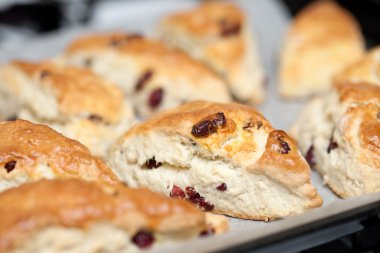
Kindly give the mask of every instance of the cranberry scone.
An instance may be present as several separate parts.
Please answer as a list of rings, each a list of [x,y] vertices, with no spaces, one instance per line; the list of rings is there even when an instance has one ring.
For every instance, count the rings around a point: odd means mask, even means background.
[[[17,186],[24,183],[31,182],[44,178],[46,179],[61,178],[79,178],[90,181],[98,181],[107,184],[115,184],[117,180],[111,169],[108,168],[100,159],[93,156],[87,148],[78,142],[67,138],[47,126],[34,124],[30,122],[21,120],[0,123],[0,191]]]
[[[362,57],[344,69],[334,77],[334,83],[342,83],[346,82],[355,83],[360,83],[365,82],[377,85],[380,85],[380,47],[376,47],[367,53]]]
[[[120,184],[110,187],[105,187],[94,182],[87,182],[74,179],[65,180],[43,180],[23,185],[0,193],[0,253],[33,252],[77,253],[81,252],[92,253],[101,252],[105,253],[122,252],[140,252],[145,249],[156,248],[169,241],[181,241],[196,237],[209,231],[206,214],[198,210],[184,200],[170,199],[145,189],[130,189]]]
[[[89,71],[73,67],[63,66],[48,62],[36,63],[21,61],[13,61],[0,67],[0,118],[4,120],[10,118],[22,118],[37,123],[47,124],[70,138],[77,139],[85,145],[96,155],[104,157],[110,144],[116,141],[118,137],[128,129],[131,124],[135,122],[132,106],[124,99],[122,91],[116,86],[93,74]]]
[[[347,11],[343,9],[334,1],[325,0],[321,0],[312,3],[299,13],[294,19],[285,38],[280,62],[279,79],[279,91],[282,96],[286,98],[297,98],[322,93],[331,87],[331,78],[345,67],[360,58],[364,51],[364,43],[358,23],[352,15]]]
[[[259,60],[256,43],[247,19],[242,10],[235,5],[218,1],[208,1],[191,10],[181,12],[173,14],[163,19],[158,30],[159,36],[165,43],[173,47],[179,48],[187,52],[193,57],[203,62],[214,70],[226,80],[234,96],[241,101],[253,103],[259,103],[263,102],[265,95],[265,77],[264,72]]]
[[[219,102],[230,102],[231,98],[225,82],[210,70],[180,50],[170,49],[160,42],[139,35],[120,33],[102,34],[89,35],[79,38],[70,45],[64,55],[58,59],[64,63],[88,68],[107,79],[117,84],[131,100],[140,116],[146,118],[161,110],[177,106],[187,101],[201,99]]]
[[[310,180],[310,168],[298,150],[296,143],[283,131],[273,129],[269,122],[251,107],[234,103],[224,104],[201,101],[195,101],[164,112],[143,123],[134,126],[117,142],[110,153],[109,163],[120,180],[125,182],[131,187],[146,187],[169,196],[189,200],[204,210],[246,219],[269,220],[302,213],[307,209],[320,206],[323,202]]]
[[[325,183],[338,195],[343,198],[356,196],[373,192],[380,191],[380,175],[379,171],[380,165],[380,87],[364,83],[336,85],[328,95],[317,97],[308,104],[293,127],[292,133],[297,140],[301,150],[309,162],[323,177]]]

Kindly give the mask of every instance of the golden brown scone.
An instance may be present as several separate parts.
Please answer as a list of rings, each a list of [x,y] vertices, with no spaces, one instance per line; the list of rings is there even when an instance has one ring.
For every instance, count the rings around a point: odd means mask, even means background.
[[[284,98],[298,98],[321,93],[329,89],[331,85],[331,78],[345,67],[358,59],[362,56],[364,48],[364,44],[360,29],[358,24],[353,16],[333,1],[325,0],[321,0],[313,3],[308,6],[297,15],[291,25],[285,39],[281,57],[279,79],[279,91]]]
[[[351,197],[373,192],[380,191],[380,175],[379,171],[380,165],[380,87],[364,83],[340,84],[335,86],[332,92],[314,99],[307,105],[292,129],[292,133],[298,141],[301,150],[305,155],[310,164],[314,166],[323,177],[326,184],[340,197]]]
[[[348,66],[342,71],[334,77],[334,83],[343,83],[347,82],[354,83],[360,83],[365,82],[377,85],[380,85],[380,47],[371,50],[358,60]]]
[[[244,13],[237,6],[230,3],[224,3],[217,1],[210,1],[200,5],[194,9],[173,14],[163,19],[159,28],[159,35],[164,42],[171,46],[183,49],[193,57],[200,60],[209,66],[226,79],[234,96],[239,100],[254,103],[259,103],[263,102],[265,95],[265,78],[263,69],[260,63],[255,40]]]
[[[310,208],[318,207],[322,204],[322,200],[311,183],[309,166],[300,153],[294,140],[281,130],[274,130],[268,121],[252,108],[239,104],[223,104],[200,101],[195,101],[164,112],[143,123],[134,126],[121,138],[110,153],[110,165],[120,180],[125,182],[131,187],[146,187],[169,196],[188,199],[204,210],[246,219],[268,220],[301,213]]]
[[[104,157],[110,144],[114,142],[135,120],[131,106],[125,101],[122,93],[119,88],[86,70],[73,67],[68,67],[46,62],[35,63],[20,61],[14,61],[0,66],[0,97],[5,99],[0,100],[0,117],[3,121],[9,117],[23,118],[38,123],[47,124],[67,136],[78,140],[87,146],[94,154]]]
[[[93,182],[86,182],[75,179],[67,180],[44,180],[23,185],[0,193],[0,252],[4,253],[27,252],[86,252],[90,253],[101,252],[134,252],[153,247],[168,241],[178,241],[195,237],[208,230],[206,214],[198,210],[186,201],[177,199],[170,199],[145,189],[130,189],[120,184],[107,188]]]
[[[136,111],[143,117],[148,117],[163,109],[174,107],[188,101],[199,99],[224,102],[232,101],[227,86],[221,78],[200,63],[196,61],[180,50],[170,49],[160,42],[137,35],[120,33],[112,33],[89,35],[79,38],[70,45],[65,53],[59,60],[66,63],[88,68],[119,85],[126,95],[133,101]]]
[[[117,180],[115,176],[112,172],[99,158],[93,157],[88,149],[75,140],[68,139],[47,126],[34,124],[30,122],[22,120],[6,122],[0,123],[0,191],[28,182],[36,181],[42,178],[50,179],[55,178],[79,178],[91,181],[98,181],[110,184],[114,184]]]

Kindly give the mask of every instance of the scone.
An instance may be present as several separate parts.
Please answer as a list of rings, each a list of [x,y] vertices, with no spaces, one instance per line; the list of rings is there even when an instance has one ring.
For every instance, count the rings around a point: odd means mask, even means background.
[[[380,165],[380,87],[362,83],[360,84],[353,84],[337,85],[329,94],[315,98],[307,105],[292,129],[292,133],[298,141],[301,150],[305,155],[310,164],[315,167],[323,177],[325,183],[340,197],[351,197],[373,192],[380,191],[380,175],[379,171]]]
[[[127,96],[133,101],[135,109],[141,117],[146,118],[163,109],[174,107],[188,101],[199,99],[222,102],[227,102],[231,100],[228,89],[223,80],[210,70],[180,50],[170,49],[160,42],[137,35],[120,33],[90,35],[79,38],[70,45],[65,53],[59,60],[66,63],[88,68],[107,79],[119,85]]]
[[[380,86],[380,47],[375,47],[377,48],[371,50],[358,60],[348,66],[339,73],[334,77],[334,83],[345,83],[343,82],[358,83],[365,82],[373,84]]]
[[[173,47],[181,48],[187,52],[193,57],[200,60],[213,69],[227,81],[233,94],[238,100],[253,103],[259,103],[263,102],[265,95],[265,78],[263,69],[260,63],[255,40],[250,27],[244,13],[236,6],[230,3],[224,3],[217,1],[210,1],[200,5],[194,9],[173,14],[163,19],[158,30],[159,36],[164,42]]]
[[[121,90],[116,86],[91,73],[90,71],[72,67],[61,66],[53,63],[35,63],[19,61],[14,61],[0,66],[0,118],[4,120],[11,118],[22,118],[37,123],[47,124],[70,138],[76,139],[88,147],[96,155],[104,157],[110,144],[116,141],[134,121],[133,111],[131,105],[125,101]]]
[[[26,252],[83,253],[138,252],[143,249],[156,248],[160,244],[170,241],[179,241],[196,237],[208,230],[206,215],[183,200],[172,199],[161,196],[146,189],[130,189],[120,184],[106,188],[96,183],[70,179],[68,180],[44,180],[28,184],[0,193],[0,253],[7,253]]]
[[[286,98],[297,98],[322,93],[331,87],[331,78],[345,67],[358,59],[362,56],[364,48],[364,44],[360,29],[358,24],[353,16],[333,1],[321,0],[313,3],[308,6],[297,15],[294,19],[285,38],[280,62],[279,79],[279,91],[282,96]]]
[[[43,178],[47,179],[60,178],[79,178],[90,181],[98,181],[107,184],[113,184],[118,181],[112,171],[98,158],[92,156],[89,150],[77,141],[69,139],[63,136],[47,126],[34,124],[23,120],[4,122],[0,123],[0,191],[28,182],[32,182]]]
[[[189,200],[204,210],[246,219],[269,220],[302,213],[307,209],[320,206],[323,202],[310,180],[310,168],[298,150],[296,143],[283,131],[273,129],[268,121],[251,107],[238,104],[223,104],[200,101],[195,101],[162,113],[143,123],[134,126],[120,139],[110,152],[110,166],[121,181],[125,182],[131,187],[146,187],[169,196]]]

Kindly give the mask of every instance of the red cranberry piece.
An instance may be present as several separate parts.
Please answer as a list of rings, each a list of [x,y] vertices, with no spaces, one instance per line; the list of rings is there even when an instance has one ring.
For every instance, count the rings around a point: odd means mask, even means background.
[[[141,230],[133,236],[132,241],[132,242],[140,248],[142,249],[150,247],[153,243],[154,242],[154,238],[151,232],[143,230]]]
[[[145,163],[148,168],[151,169],[160,167],[162,164],[163,163],[159,162],[156,161],[154,155],[153,158],[150,159],[145,162],[147,163]]]
[[[151,79],[153,75],[153,71],[149,69],[150,70],[145,71],[140,77],[137,82],[135,87],[135,91],[139,91],[142,90],[146,83]]]
[[[260,129],[262,127],[263,123],[262,121],[258,121],[257,124],[257,129]]]
[[[186,197],[185,192],[179,187],[175,185],[174,184],[170,194],[170,197],[176,198],[183,199]]]
[[[330,153],[331,151],[332,150],[338,148],[338,144],[334,141],[332,137],[331,136],[329,145],[327,149],[327,153]]]
[[[193,187],[186,187],[185,190],[186,190],[187,198],[188,200],[202,208],[206,211],[210,211],[214,209],[214,205],[210,204],[209,202],[205,201],[204,197],[202,197],[198,192],[197,193]]]
[[[42,70],[40,73],[40,78],[43,79],[50,75],[50,72],[47,70]]]
[[[222,128],[226,126],[226,120],[225,116],[223,112],[219,112],[208,116],[197,123],[192,127],[192,135],[199,138],[200,137],[206,137],[212,134],[217,132],[218,127],[222,127]]]
[[[157,108],[161,103],[162,99],[164,95],[164,90],[161,88],[156,88],[156,89],[152,91],[149,97],[149,104],[151,108]]]
[[[278,139],[280,147],[278,151],[279,153],[284,154],[288,154],[291,149],[290,148],[289,144],[282,139],[282,137],[279,137]]]
[[[237,35],[240,33],[241,29],[241,24],[238,22],[234,21],[230,21],[226,19],[222,19],[221,21],[220,19],[219,25],[221,29],[220,34],[220,36],[224,37],[228,37]]]
[[[10,161],[6,163],[5,162],[4,168],[6,169],[7,173],[9,173],[14,170],[17,162],[15,160],[11,160],[13,161]]]
[[[313,145],[311,145],[306,154],[305,158],[309,165],[309,166],[313,166],[316,165],[316,161],[314,155],[314,149]]]
[[[221,184],[216,187],[217,190],[222,191],[223,191],[223,192],[227,190],[227,185],[224,183]]]
[[[90,120],[94,122],[102,122],[103,120],[104,119],[100,116],[96,114],[90,114],[88,118]]]
[[[199,235],[201,237],[209,236],[215,234],[215,229],[211,227],[206,230],[202,231]]]

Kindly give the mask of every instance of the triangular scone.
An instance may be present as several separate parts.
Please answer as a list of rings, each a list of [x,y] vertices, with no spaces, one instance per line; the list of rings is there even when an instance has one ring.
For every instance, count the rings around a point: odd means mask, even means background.
[[[122,92],[119,88],[87,70],[45,62],[35,63],[20,61],[14,61],[0,66],[0,119],[19,118],[26,119],[36,123],[46,124],[70,138],[76,139],[88,147],[95,155],[104,157],[110,145],[118,139],[129,127],[135,120],[132,107],[124,98]]]
[[[161,23],[159,29],[159,35],[164,42],[171,46],[183,49],[193,57],[200,60],[209,66],[226,79],[234,96],[239,100],[254,103],[259,103],[263,102],[265,95],[265,78],[263,69],[260,63],[254,37],[244,13],[235,5],[228,3],[223,3],[216,1],[210,1],[200,5],[194,9],[182,12],[176,13],[165,18]]]
[[[331,85],[331,78],[345,67],[355,61],[362,56],[364,48],[364,43],[359,26],[353,16],[333,1],[321,0],[313,3],[308,6],[297,15],[290,27],[285,39],[281,57],[279,79],[279,90],[282,96],[289,98],[296,98],[317,94],[326,91]]]
[[[0,193],[0,252],[50,252],[54,253],[75,252],[89,253],[100,252],[106,253],[127,252],[140,252],[145,249],[157,248],[163,243],[183,241],[187,239],[197,238],[201,234],[205,234],[208,230],[208,215],[196,209],[184,200],[170,199],[145,189],[131,189],[120,184],[110,187],[104,187],[93,182],[87,182],[71,179],[66,180],[42,180],[38,182],[31,183]]]
[[[74,140],[65,137],[47,126],[35,124],[21,120],[0,123],[0,191],[17,186],[24,183],[36,181],[42,179],[54,179],[79,178],[84,180],[101,182],[109,185],[118,182],[114,174],[99,158],[92,156],[90,152],[85,146]]]
[[[218,76],[199,62],[193,59],[182,51],[168,48],[162,43],[139,35],[120,33],[88,35],[79,38],[70,45],[63,56],[58,59],[66,63],[88,68],[119,86],[134,104],[136,110],[142,118],[148,117],[161,110],[177,106],[185,102],[200,99],[219,102],[230,102],[231,98],[226,83]]]
[[[143,123],[134,126],[121,138],[110,153],[110,164],[118,178],[132,187],[144,186],[171,197],[186,198],[205,210],[246,219],[269,220],[301,213],[310,208],[322,205],[322,200],[311,183],[309,166],[299,152],[296,144],[284,131],[274,130],[266,119],[252,108],[238,104],[224,104],[196,101],[164,112]]]
[[[316,98],[307,105],[292,129],[292,133],[298,141],[301,150],[305,155],[310,164],[316,168],[322,176],[327,185],[337,194],[342,197],[350,197],[372,192],[380,191],[380,87],[363,83],[356,84],[337,85],[330,94],[322,96]]]
[[[371,50],[358,60],[348,66],[342,71],[334,77],[334,83],[346,83],[344,82],[357,83],[366,82],[380,86],[380,47]]]

